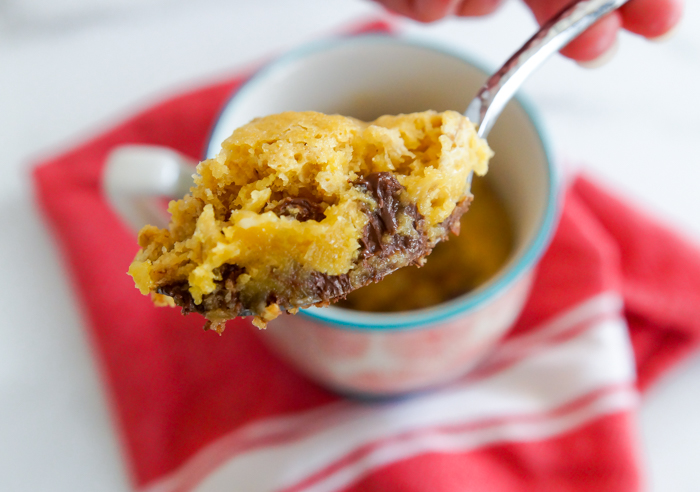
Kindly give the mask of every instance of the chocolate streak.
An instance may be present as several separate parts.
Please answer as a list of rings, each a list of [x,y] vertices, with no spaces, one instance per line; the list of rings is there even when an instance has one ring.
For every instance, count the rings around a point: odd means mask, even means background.
[[[363,187],[373,195],[378,206],[377,217],[380,218],[385,230],[392,234],[396,232],[398,225],[396,216],[400,205],[398,194],[404,188],[392,174],[388,172],[377,172],[369,175],[354,182],[355,185]]]
[[[400,203],[399,194],[404,188],[390,172],[377,172],[357,180],[354,184],[362,187],[372,194],[377,204],[376,211],[365,210],[368,216],[368,222],[359,241],[361,246],[360,257],[366,259],[378,254],[382,259],[390,256],[399,250],[404,250],[412,256],[417,255],[426,248],[426,241],[423,236],[424,220],[413,203],[405,206]],[[418,233],[418,237],[397,235],[398,222],[397,217],[401,211],[413,219],[415,228]],[[389,235],[385,242],[385,233]]]
[[[242,311],[243,307],[239,299],[238,294],[235,288],[235,283],[237,279],[244,271],[244,269],[236,265],[225,264],[220,267],[221,281],[217,281],[215,290],[211,293],[204,296],[201,304],[196,304],[189,291],[189,285],[187,281],[183,281],[165,285],[157,288],[157,293],[172,297],[176,305],[181,306],[183,314],[195,313],[205,314],[209,311],[216,310],[224,310],[234,313],[238,313]]]
[[[451,232],[455,235],[459,235],[461,227],[461,223],[460,220],[463,214],[467,212],[473,199],[472,194],[463,198],[457,203],[455,208],[447,219],[444,220],[441,224],[445,231],[449,230]],[[448,235],[446,231],[443,239]]]
[[[187,281],[182,281],[175,283],[169,284],[158,287],[157,286],[156,293],[172,297],[176,305],[182,307],[182,314],[188,314],[194,312],[198,312],[204,315],[204,304],[196,305],[189,291],[189,285]]]
[[[290,216],[301,222],[312,220],[320,222],[325,218],[324,212],[320,205],[305,198],[300,198],[286,197],[277,204],[273,210],[274,213],[279,216]]]
[[[321,301],[322,305],[327,304],[333,299],[343,297],[353,289],[349,276],[345,274],[333,276],[317,272],[312,272],[310,279],[312,290]]]

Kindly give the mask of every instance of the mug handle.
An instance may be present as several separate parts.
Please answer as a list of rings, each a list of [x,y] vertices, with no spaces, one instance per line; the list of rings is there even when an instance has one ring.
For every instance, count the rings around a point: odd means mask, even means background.
[[[169,216],[157,198],[180,198],[187,194],[194,183],[193,178],[197,162],[167,147],[144,145],[125,145],[116,148],[108,155],[103,176],[103,188],[112,207],[118,214],[133,230],[138,231],[145,225],[150,224],[163,228],[167,227]]]

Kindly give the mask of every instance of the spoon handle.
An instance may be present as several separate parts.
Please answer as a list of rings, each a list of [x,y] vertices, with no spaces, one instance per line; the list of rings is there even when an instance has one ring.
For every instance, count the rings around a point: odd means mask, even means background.
[[[528,76],[553,54],[564,47],[603,16],[625,4],[629,0],[577,0],[567,6],[548,22],[531,38],[492,76],[486,81],[468,107],[465,114],[471,121],[478,125],[479,136],[485,138],[505,106]]]

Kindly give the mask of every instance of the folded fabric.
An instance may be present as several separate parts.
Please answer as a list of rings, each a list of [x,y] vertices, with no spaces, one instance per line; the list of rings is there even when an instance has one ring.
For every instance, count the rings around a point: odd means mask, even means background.
[[[633,420],[639,392],[700,344],[700,253],[698,248],[605,191],[587,177],[578,177],[568,189],[558,230],[539,267],[532,295],[512,332],[477,370],[447,388],[395,402],[373,403],[346,400],[310,382],[269,352],[246,321],[231,322],[222,337],[201,331],[201,318],[181,316],[177,309],[157,308],[136,290],[126,271],[138,248],[134,235],[111,210],[100,186],[105,157],[117,145],[131,143],[166,145],[194,158],[202,157],[210,129],[221,107],[244,80],[244,76],[187,93],[158,104],[72,150],[39,164],[34,173],[37,199],[65,259],[108,392],[135,489],[152,491],[219,490],[264,491],[461,491],[466,489],[497,491],[566,490],[637,491],[644,477]],[[367,30],[387,29],[382,23],[365,26]]]

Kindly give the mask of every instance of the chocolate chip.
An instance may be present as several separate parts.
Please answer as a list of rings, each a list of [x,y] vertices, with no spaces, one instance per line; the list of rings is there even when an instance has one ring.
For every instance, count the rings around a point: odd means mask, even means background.
[[[404,188],[392,174],[388,172],[370,173],[367,177],[358,179],[354,184],[365,188],[373,195],[378,206],[379,215],[384,229],[393,235],[396,232],[398,225],[396,216],[399,209],[398,193]]]
[[[172,297],[176,305],[181,307],[183,314],[196,313],[204,314],[212,310],[220,309],[238,312],[243,309],[238,296],[238,292],[235,291],[235,284],[236,280],[245,270],[237,265],[225,264],[218,268],[222,279],[216,282],[215,290],[211,293],[204,296],[200,304],[196,304],[189,291],[189,283],[185,281],[160,286],[156,289],[157,293]]]
[[[187,281],[183,281],[158,287],[156,290],[158,294],[166,295],[172,297],[176,305],[181,306],[183,314],[188,314],[194,312],[204,313],[204,307],[202,304],[196,305],[189,291],[189,285]]]
[[[424,219],[413,204],[403,206],[399,199],[399,192],[404,189],[393,174],[386,172],[377,172],[357,180],[354,184],[362,187],[372,194],[377,204],[377,209],[373,211],[367,210],[368,222],[359,241],[361,247],[360,256],[363,260],[378,254],[382,258],[389,257],[398,250],[404,250],[413,256],[418,255],[423,256],[426,252],[427,239],[423,237]],[[417,233],[413,235],[397,235],[398,221],[397,217],[399,213],[405,214],[413,219],[413,226]],[[385,240],[385,234],[390,234]]]
[[[313,289],[316,295],[325,302],[340,297],[344,296],[353,289],[351,282],[347,274],[337,275],[334,276],[317,272],[312,272],[310,276],[310,280],[313,284]]]
[[[441,223],[446,232],[448,230],[454,234],[459,235],[460,231],[460,227],[461,223],[460,220],[463,214],[466,213],[473,199],[472,195],[465,197],[459,202],[457,204],[455,208],[449,217]]]
[[[289,216],[301,222],[312,220],[319,222],[325,218],[321,205],[313,202],[305,198],[300,198],[286,197],[278,203],[273,212],[279,216]]]

